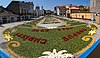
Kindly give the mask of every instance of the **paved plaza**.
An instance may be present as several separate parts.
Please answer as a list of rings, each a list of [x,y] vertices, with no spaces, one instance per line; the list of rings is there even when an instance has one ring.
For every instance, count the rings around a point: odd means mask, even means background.
[[[2,26],[4,27],[0,27],[0,50],[7,54],[7,55],[10,56],[11,58],[15,58],[13,56],[12,57],[8,50],[6,49],[5,45],[6,45],[7,42],[7,40],[4,39],[3,35],[2,35],[2,31],[4,31],[5,29],[7,29],[7,28],[11,28],[20,24],[22,24],[30,21],[14,22],[14,23],[3,24]],[[99,27],[99,29],[97,30],[97,33],[94,35],[94,38],[97,40],[100,38],[100,25],[98,25],[96,24]],[[95,23],[92,22],[90,21],[86,21],[86,23],[92,23],[95,24]],[[41,24],[44,20],[43,20],[38,23],[38,25],[41,25]],[[66,24],[65,23],[59,20],[60,22],[62,22],[61,24]],[[78,21],[82,21],[83,22],[82,20],[78,20]],[[52,25],[49,26],[48,27],[51,27]],[[73,19],[74,20],[74,19]],[[75,20],[76,20],[76,19]],[[85,21],[84,21],[85,22]],[[57,25],[58,26],[58,25]],[[47,27],[47,26],[46,27]]]

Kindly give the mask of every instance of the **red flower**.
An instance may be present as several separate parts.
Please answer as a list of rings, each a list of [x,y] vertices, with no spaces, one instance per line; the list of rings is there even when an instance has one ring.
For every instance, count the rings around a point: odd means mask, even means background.
[[[70,35],[68,35],[68,38],[72,39],[74,36]]]
[[[29,37],[28,40],[33,41],[35,38],[36,37]]]
[[[36,30],[36,32],[39,32],[39,30]]]
[[[69,30],[69,28],[66,28],[66,30]]]
[[[82,33],[85,31],[82,30],[78,30]]]
[[[44,31],[48,32],[50,30],[47,29]]]
[[[44,44],[48,41],[45,39],[41,39],[42,41],[40,43],[40,44]]]
[[[22,34],[19,34],[16,36],[21,37]]]
[[[86,31],[88,29],[84,28],[82,30]]]
[[[78,36],[78,34],[76,33],[74,33],[73,36]]]
[[[37,43],[41,40],[39,38],[35,38],[34,42],[38,42]]]
[[[20,34],[20,37],[24,36],[22,35],[24,34]]]
[[[25,35],[25,38],[23,39],[28,39],[30,36]]]
[[[69,39],[70,38],[64,37],[64,41],[68,41]]]
[[[44,32],[44,30],[41,30],[41,32]]]
[[[62,30],[65,30],[65,28],[62,28]]]
[[[58,29],[58,31],[61,31],[61,29]]]
[[[24,36],[21,36],[21,38],[25,38],[26,35],[22,35]]]
[[[79,32],[76,32],[77,34],[81,34],[80,30]]]
[[[83,28],[82,30],[83,32],[87,30]]]

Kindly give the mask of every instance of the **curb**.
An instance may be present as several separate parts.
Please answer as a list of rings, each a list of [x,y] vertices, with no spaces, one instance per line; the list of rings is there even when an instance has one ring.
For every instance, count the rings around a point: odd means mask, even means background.
[[[90,48],[83,53],[78,56],[77,58],[86,58],[98,45],[99,43],[100,45],[100,37]]]

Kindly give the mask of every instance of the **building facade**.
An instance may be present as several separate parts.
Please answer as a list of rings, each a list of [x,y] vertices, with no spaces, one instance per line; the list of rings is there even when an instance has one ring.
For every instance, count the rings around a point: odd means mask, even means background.
[[[54,14],[60,16],[66,16],[66,8],[67,10],[66,5],[62,5],[64,6],[58,6],[54,7]]]
[[[33,14],[34,10],[34,6],[33,2],[29,2],[19,1],[12,1],[7,7],[8,10],[18,15],[19,15],[18,20],[21,20],[19,21],[23,20],[27,20],[33,17],[35,16],[33,16],[34,12]]]
[[[96,23],[99,24],[100,24],[100,0],[90,0],[90,12],[92,13],[91,16],[91,20],[94,20],[95,18]]]
[[[37,17],[42,16],[44,16],[44,11],[45,11],[42,5],[41,9],[40,6],[36,6],[35,10],[35,14]]]
[[[60,15],[58,16],[62,15],[65,16],[69,18],[72,16],[70,16],[73,12],[74,14],[77,13],[82,13],[80,14],[86,13],[90,11],[89,8],[90,10],[89,6],[85,6],[81,5],[78,6],[70,4],[66,4],[68,5],[58,6],[54,7],[54,11],[55,15]]]
[[[49,10],[45,10],[45,15],[52,15],[53,13],[53,11]]]
[[[13,12],[9,11],[5,8],[1,6],[0,7],[0,24],[13,22],[17,21],[17,19],[18,15],[14,14]]]
[[[86,20],[90,20],[91,18],[91,13],[90,13],[86,12],[88,13],[72,13],[70,14],[71,18],[80,19]]]
[[[91,15],[90,11],[90,7],[88,6],[79,5],[79,6],[74,5],[70,4],[68,9],[66,11],[66,17],[71,18],[83,19],[87,19],[90,20],[90,13]]]
[[[95,12],[100,13],[100,0],[90,0],[90,8],[91,12]]]

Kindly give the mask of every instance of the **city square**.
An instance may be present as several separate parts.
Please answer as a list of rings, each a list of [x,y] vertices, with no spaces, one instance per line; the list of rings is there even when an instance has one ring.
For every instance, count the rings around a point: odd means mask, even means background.
[[[99,13],[98,11],[100,10],[97,5],[93,4],[94,0],[90,0],[90,6],[84,6],[82,5],[76,6],[72,4],[59,6],[55,6],[54,9],[55,10],[45,10],[43,6],[35,6],[35,10],[34,7],[34,3],[32,2],[21,1],[17,1],[13,0],[5,9],[3,6],[0,6],[0,45],[0,57],[3,58],[83,58],[91,57],[91,55],[90,53],[93,53],[95,48],[97,51],[96,47],[100,45],[100,25]],[[100,56],[96,54],[94,54],[98,56],[94,56],[99,58]],[[100,2],[100,1],[96,0],[94,1],[96,2]],[[92,56],[93,58],[93,54]]]

